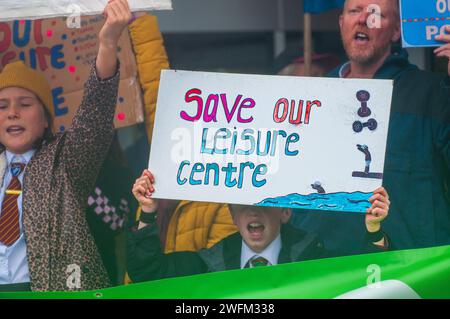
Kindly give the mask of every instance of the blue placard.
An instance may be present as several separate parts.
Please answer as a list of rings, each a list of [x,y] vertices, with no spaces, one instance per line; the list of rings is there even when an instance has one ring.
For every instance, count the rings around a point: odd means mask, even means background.
[[[443,45],[443,43],[435,40],[435,36],[436,36],[444,32],[445,25],[450,25],[450,0],[401,0],[401,13],[402,41],[403,47],[430,47]]]

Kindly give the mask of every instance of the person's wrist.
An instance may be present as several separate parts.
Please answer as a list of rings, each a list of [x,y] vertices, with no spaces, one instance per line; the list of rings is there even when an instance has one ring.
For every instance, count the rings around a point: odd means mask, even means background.
[[[369,233],[373,233],[377,232],[381,230],[381,224],[379,223],[366,223],[366,231]]]
[[[107,48],[113,48],[118,46],[119,44],[120,34],[119,37],[114,36],[110,35],[112,36],[105,36],[100,38],[99,41],[99,45],[104,47]]]
[[[104,49],[111,53],[112,52],[116,52],[118,47],[118,41],[116,40],[100,40],[99,45],[99,49]]]
[[[96,68],[97,76],[101,81],[112,78],[118,71],[118,66],[120,65],[118,60],[117,53],[117,47],[113,47],[109,48],[104,45],[100,45],[97,55],[96,62]]]
[[[378,229],[373,231],[371,231],[368,229],[366,229],[366,235],[365,235],[367,242],[376,243],[377,243],[381,242],[384,238],[385,236],[382,230],[381,231],[381,227],[378,227]]]
[[[157,207],[153,206],[141,206],[141,209],[142,213],[150,214],[155,213],[156,213],[157,209]]]
[[[157,215],[157,211],[147,212],[146,212],[143,210],[142,209],[139,219],[140,222],[149,225],[147,224],[152,224],[156,221]]]

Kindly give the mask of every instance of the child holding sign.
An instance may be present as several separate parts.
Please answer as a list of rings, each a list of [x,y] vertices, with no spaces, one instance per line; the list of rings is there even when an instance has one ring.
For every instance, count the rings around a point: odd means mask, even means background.
[[[85,88],[84,98],[70,128],[62,134],[52,135],[52,116],[54,109],[50,87],[43,75],[29,68],[21,61],[12,63],[6,66],[0,76],[0,175],[2,179],[0,197],[1,208],[0,221],[0,291],[90,290],[108,286],[108,279],[85,219],[85,209],[89,192],[93,188],[96,177],[111,142],[114,131],[113,121],[120,77],[117,56],[118,40],[131,18],[131,14],[127,0],[111,0],[105,8],[106,21],[99,35],[99,51]]]
[[[154,176],[146,169],[141,177],[137,179],[133,187],[133,194],[142,206],[142,212],[138,227],[133,229],[129,232],[127,246],[128,272],[132,280],[136,282],[179,276],[191,275],[209,272],[253,267],[328,257],[333,256],[323,246],[319,238],[314,235],[295,228],[287,224],[293,211],[285,208],[252,206],[230,205],[233,221],[240,231],[224,239],[209,249],[203,249],[198,252],[179,252],[164,254],[161,250],[157,227],[155,222],[157,214],[158,202],[151,198],[154,188]],[[388,195],[384,188],[378,188],[370,199],[372,206],[368,209],[365,222],[367,231],[363,252],[373,252],[386,250],[389,245],[385,236],[381,231],[381,222],[387,217],[390,203]]]

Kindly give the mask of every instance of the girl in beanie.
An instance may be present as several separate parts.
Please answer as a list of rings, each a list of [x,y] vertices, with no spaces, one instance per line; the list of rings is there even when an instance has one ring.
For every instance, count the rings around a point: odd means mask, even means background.
[[[98,173],[113,137],[114,130],[113,121],[119,82],[119,65],[116,54],[119,37],[127,26],[132,17],[127,0],[111,0],[105,8],[106,21],[99,35],[99,51],[96,59],[92,64],[91,73],[85,85],[84,97],[70,128],[66,132],[53,135],[52,130],[53,103],[50,87],[42,74],[29,68],[22,62],[15,62],[6,66],[0,76],[0,255],[0,291],[90,290],[108,286],[108,278],[85,219],[85,209],[88,193],[94,185]]]

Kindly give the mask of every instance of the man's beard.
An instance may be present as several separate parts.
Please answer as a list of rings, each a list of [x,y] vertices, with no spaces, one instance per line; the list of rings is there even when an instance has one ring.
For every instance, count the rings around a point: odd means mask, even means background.
[[[355,62],[361,65],[372,65],[378,62],[385,56],[386,52],[390,50],[390,43],[382,47],[366,47],[361,50],[357,48],[351,47],[351,43],[348,45],[343,41],[345,51],[350,61]]]

